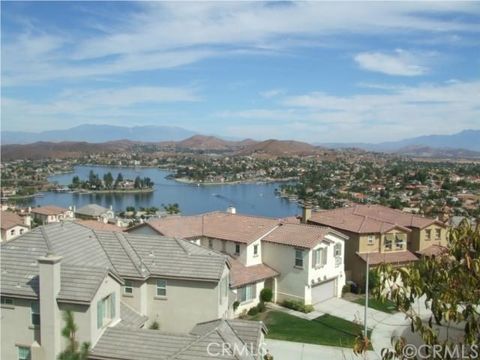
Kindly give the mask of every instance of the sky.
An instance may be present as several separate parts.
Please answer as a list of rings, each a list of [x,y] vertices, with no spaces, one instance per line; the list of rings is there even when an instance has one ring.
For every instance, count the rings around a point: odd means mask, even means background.
[[[381,142],[431,134],[450,134],[466,129],[480,129],[480,2],[244,2],[9,2],[1,1],[1,126],[4,131],[37,131],[68,128],[85,123],[127,126],[158,125],[175,125],[203,133],[232,138],[291,139],[314,143],[337,142]]]

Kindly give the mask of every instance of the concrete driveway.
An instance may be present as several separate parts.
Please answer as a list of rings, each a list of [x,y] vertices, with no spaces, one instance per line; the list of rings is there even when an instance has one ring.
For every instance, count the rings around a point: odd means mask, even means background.
[[[332,360],[347,360],[354,359],[359,360],[364,359],[375,360],[380,359],[374,351],[370,351],[364,356],[355,356],[352,349],[338,347],[319,345],[307,344],[295,342],[276,340],[270,339],[266,339],[267,348],[273,356],[275,360],[321,360],[325,359]]]

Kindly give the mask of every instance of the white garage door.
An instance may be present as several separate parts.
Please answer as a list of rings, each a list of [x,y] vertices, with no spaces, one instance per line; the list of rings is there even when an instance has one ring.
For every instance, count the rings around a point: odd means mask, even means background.
[[[332,280],[322,283],[316,286],[312,287],[312,302],[313,304],[321,302],[333,297],[335,297],[335,286],[336,282],[334,278]]]

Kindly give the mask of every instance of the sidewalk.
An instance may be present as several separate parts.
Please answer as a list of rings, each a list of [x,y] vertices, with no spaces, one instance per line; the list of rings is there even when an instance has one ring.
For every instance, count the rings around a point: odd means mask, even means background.
[[[339,347],[321,345],[309,344],[294,342],[269,339],[266,339],[266,347],[273,356],[275,360],[319,360],[323,359],[334,360],[363,360],[361,359],[376,360],[381,358],[374,352],[369,350],[364,356],[357,356],[354,354],[352,349]]]
[[[267,308],[278,311],[286,313],[290,315],[298,317],[307,320],[313,320],[325,314],[316,310],[315,310],[309,313],[305,313],[286,308],[286,307],[281,306],[274,303],[266,303]]]

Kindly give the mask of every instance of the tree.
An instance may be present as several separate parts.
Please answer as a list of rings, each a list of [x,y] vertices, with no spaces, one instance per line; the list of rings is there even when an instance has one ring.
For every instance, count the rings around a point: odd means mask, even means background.
[[[167,213],[168,214],[172,215],[175,214],[179,214],[180,212],[179,204],[178,203],[175,203],[171,204],[166,204],[168,205],[162,204],[162,206]]]
[[[117,177],[114,184],[114,188],[117,188],[120,183],[124,181],[122,173],[118,173]]]
[[[106,188],[111,188],[113,183],[113,177],[111,173],[112,172],[107,172],[109,173],[104,174],[103,178],[105,185]]]
[[[62,336],[67,339],[67,344],[66,348],[63,352],[58,355],[58,360],[87,360],[89,355],[89,350],[90,344],[87,342],[82,343],[81,348],[76,340],[76,333],[78,328],[74,321],[73,311],[69,310],[63,312],[62,316],[66,326],[62,330]]]
[[[411,321],[411,330],[420,335],[425,345],[441,347],[442,351],[430,354],[430,359],[456,358],[445,356],[445,349],[452,349],[456,346],[463,346],[467,347],[480,344],[480,312],[478,311],[480,303],[480,225],[473,229],[465,220],[459,227],[451,230],[449,234],[449,246],[440,256],[424,257],[410,267],[393,268],[390,264],[381,264],[377,270],[378,276],[383,280],[373,292],[377,299],[384,300],[389,297],[406,316]],[[403,348],[406,344],[405,339],[401,338],[396,340],[394,352],[385,352],[384,358],[402,357]],[[429,318],[422,318],[416,310],[414,302],[421,297],[425,297],[425,304],[429,312]],[[436,328],[440,325],[445,326],[448,334],[440,336]],[[452,329],[462,329],[460,338]]]

